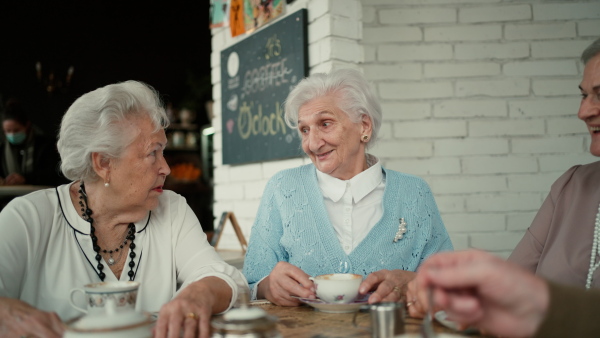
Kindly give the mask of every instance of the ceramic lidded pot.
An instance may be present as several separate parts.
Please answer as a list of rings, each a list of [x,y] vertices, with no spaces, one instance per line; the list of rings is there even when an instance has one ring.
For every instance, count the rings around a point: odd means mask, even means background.
[[[244,307],[232,309],[223,315],[215,317],[211,322],[212,332],[212,338],[282,338],[276,327],[277,318],[269,315],[262,309],[254,307]]]

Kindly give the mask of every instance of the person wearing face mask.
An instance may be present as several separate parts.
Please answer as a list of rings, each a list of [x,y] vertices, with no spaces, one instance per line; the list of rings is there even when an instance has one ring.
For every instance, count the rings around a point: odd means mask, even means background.
[[[56,146],[56,140],[37,131],[28,117],[22,102],[16,99],[9,99],[1,116],[2,126],[5,137],[0,144],[0,185],[22,185],[26,184],[54,186],[60,184],[63,180],[58,171],[59,158]]]

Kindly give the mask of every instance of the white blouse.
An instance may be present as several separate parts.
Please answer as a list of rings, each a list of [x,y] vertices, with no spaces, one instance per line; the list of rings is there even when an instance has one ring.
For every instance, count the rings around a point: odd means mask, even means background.
[[[381,218],[383,214],[383,196],[385,185],[385,180],[380,161],[374,156],[367,153],[367,162],[370,167],[349,180],[341,180],[321,172],[317,169],[317,177],[319,185],[324,197],[324,203],[334,229],[344,251],[348,254],[363,240],[374,226]]]
[[[44,311],[54,311],[65,321],[81,314],[69,304],[70,291],[86,284],[100,281],[96,268],[97,263],[89,234],[90,224],[80,217],[69,196],[69,183],[56,188],[41,190],[13,200],[0,213],[0,292],[0,296],[20,299]],[[165,191],[159,198],[159,206],[144,219],[135,223],[135,280],[141,283],[137,299],[137,310],[154,312],[175,296],[178,291],[195,281],[210,276],[221,278],[232,288],[232,298],[229,307],[237,300],[239,287],[247,287],[246,279],[238,269],[224,262],[209,243],[196,216],[183,197],[171,191]],[[118,280],[105,261],[103,261],[106,282]],[[129,257],[119,280],[129,280]],[[85,296],[75,292],[75,302],[85,309]]]

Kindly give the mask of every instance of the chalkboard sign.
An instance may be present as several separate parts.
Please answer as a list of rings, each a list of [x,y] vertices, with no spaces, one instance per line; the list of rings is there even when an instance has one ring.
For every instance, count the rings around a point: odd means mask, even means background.
[[[287,126],[283,119],[283,103],[292,88],[308,74],[307,58],[306,9],[301,9],[293,14],[258,31],[245,39],[221,52],[223,164],[238,164],[296,157],[302,155],[298,133]]]

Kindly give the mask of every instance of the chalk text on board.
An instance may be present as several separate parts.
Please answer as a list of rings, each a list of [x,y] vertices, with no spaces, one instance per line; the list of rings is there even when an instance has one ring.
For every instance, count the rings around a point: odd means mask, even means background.
[[[262,108],[262,104],[258,104],[258,113],[253,113],[254,101],[249,104],[244,100],[239,110],[238,121],[237,125],[239,134],[242,139],[247,139],[252,135],[256,135],[261,134],[265,136],[269,135],[286,134],[287,130],[286,129],[287,127],[282,117],[282,111],[279,102],[275,103],[276,111],[267,115],[263,115]]]

